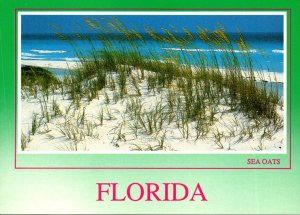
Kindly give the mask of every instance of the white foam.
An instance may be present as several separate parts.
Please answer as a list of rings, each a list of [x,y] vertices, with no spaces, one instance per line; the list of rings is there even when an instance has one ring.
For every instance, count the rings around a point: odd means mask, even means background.
[[[35,57],[25,56],[21,56],[21,59],[24,60],[45,60],[45,58]]]
[[[230,51],[232,50],[220,49],[193,49],[177,48],[161,48],[164,50],[180,51],[195,52],[223,52]],[[247,51],[245,50],[246,51],[240,50],[233,50],[233,52],[238,53],[247,53],[245,52],[255,53],[258,51],[254,49],[251,49]]]
[[[62,58],[62,60],[69,61],[69,62],[72,61],[70,62],[75,61],[80,61],[80,59],[75,57],[76,58],[71,58],[65,57],[67,58]]]
[[[67,51],[63,50],[45,50],[33,49],[29,51],[34,52],[36,52],[40,54],[44,54],[55,53],[64,53]]]
[[[23,57],[31,57],[42,56],[40,55],[30,53],[22,52],[21,55]]]
[[[271,51],[274,53],[279,53],[283,54],[284,52],[284,50],[281,50],[275,49]]]

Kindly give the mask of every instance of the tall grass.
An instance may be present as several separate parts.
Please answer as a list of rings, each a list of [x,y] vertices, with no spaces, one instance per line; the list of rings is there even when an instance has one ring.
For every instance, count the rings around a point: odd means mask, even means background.
[[[21,150],[23,151],[27,148],[27,144],[31,141],[30,135],[27,135],[22,132],[21,135]]]
[[[184,36],[173,33],[179,29],[161,29],[163,33],[157,33],[148,26],[143,27],[146,35],[141,34],[135,29],[128,28],[117,19],[113,18],[96,22],[89,19],[85,19],[86,24],[98,34],[98,41],[102,46],[101,50],[96,49],[91,39],[87,36],[76,33],[75,37],[81,40],[85,39],[91,46],[91,51],[87,54],[77,49],[71,38],[58,34],[60,38],[72,44],[79,60],[78,67],[62,81],[53,81],[48,85],[41,81],[38,89],[44,92],[47,101],[50,92],[58,88],[62,94],[67,94],[72,101],[75,109],[82,110],[82,102],[97,99],[104,91],[104,101],[107,106],[105,113],[107,120],[113,120],[115,117],[110,107],[112,100],[115,104],[120,100],[126,104],[126,114],[128,123],[123,124],[116,128],[114,142],[123,140],[123,130],[127,125],[136,138],[141,134],[158,136],[159,132],[166,126],[175,125],[183,138],[188,139],[193,137],[195,141],[206,136],[210,133],[213,137],[217,146],[223,148],[224,133],[217,130],[214,133],[211,129],[218,119],[216,116],[218,112],[222,112],[220,106],[229,107],[229,112],[241,112],[251,121],[255,122],[256,127],[240,128],[241,134],[253,138],[253,132],[263,131],[262,140],[283,128],[283,119],[278,115],[277,108],[283,105],[275,82],[269,90],[263,73],[255,71],[255,60],[252,56],[251,51],[243,35],[239,31],[235,38],[229,37],[222,25],[211,32],[197,26],[197,32],[192,33],[189,29],[183,28]],[[70,139],[76,140],[82,140],[85,134],[66,123],[66,128],[61,128],[61,132]],[[139,98],[143,98],[154,95],[161,95],[161,101],[147,108]],[[88,135],[92,135],[93,124],[85,125],[85,108],[78,119],[78,125],[87,127]],[[200,40],[212,51],[205,52],[194,45],[196,40]],[[59,107],[53,99],[52,110],[55,116],[62,114]],[[164,132],[158,140],[160,148],[164,148],[164,143],[168,133]],[[161,44],[161,53],[154,52],[151,47],[152,43]],[[104,110],[102,107],[98,115],[99,124],[103,126]],[[33,86],[34,84],[24,79],[21,86]],[[141,82],[146,83],[148,92],[141,91]],[[237,135],[237,131],[230,129],[230,137]],[[114,98],[110,99],[106,92],[111,90]],[[176,51],[171,51],[166,47],[177,47]],[[47,110],[44,104],[43,108],[44,118]],[[129,88],[134,89],[134,94],[129,93]],[[37,92],[33,91],[32,95],[37,96]]]

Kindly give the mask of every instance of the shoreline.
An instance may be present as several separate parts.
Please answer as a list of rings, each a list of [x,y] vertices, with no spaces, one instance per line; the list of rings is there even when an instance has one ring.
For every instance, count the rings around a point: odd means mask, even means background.
[[[21,60],[21,65],[34,66],[42,67],[45,68],[64,69],[75,69],[80,63],[81,62],[67,61],[57,61],[37,60]],[[255,76],[256,79],[260,81],[271,82],[284,83],[284,75],[283,73],[279,73],[263,71],[261,72],[255,72],[254,76]],[[245,71],[242,71],[247,79],[248,76],[249,78],[249,72]],[[226,70],[221,70],[222,73],[226,72],[224,71]]]
[[[80,63],[81,62],[67,61],[56,61],[38,60],[21,60],[21,65],[34,66],[36,66],[46,68],[63,69],[75,69]]]

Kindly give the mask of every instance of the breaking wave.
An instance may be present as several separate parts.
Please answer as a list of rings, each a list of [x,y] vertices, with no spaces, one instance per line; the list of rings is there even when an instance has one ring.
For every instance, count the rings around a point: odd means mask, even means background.
[[[164,50],[179,51],[196,52],[213,52],[211,51],[216,52],[226,52],[227,50],[221,49],[193,49],[177,48],[161,48]],[[233,52],[240,53],[244,53],[248,51],[238,50],[233,50]],[[258,52],[257,51],[256,49],[251,49],[247,52],[254,53]],[[228,51],[232,51],[230,50],[228,50]]]
[[[23,57],[33,57],[42,56],[40,55],[35,54],[24,52],[22,52],[21,55]]]
[[[45,60],[45,58],[34,57],[26,56],[21,56],[21,59],[24,60]]]
[[[271,51],[274,53],[284,53],[284,50],[281,50],[275,49]]]
[[[64,53],[68,51],[62,50],[45,50],[33,49],[29,51],[34,52],[36,52],[40,54],[44,54],[59,53]]]

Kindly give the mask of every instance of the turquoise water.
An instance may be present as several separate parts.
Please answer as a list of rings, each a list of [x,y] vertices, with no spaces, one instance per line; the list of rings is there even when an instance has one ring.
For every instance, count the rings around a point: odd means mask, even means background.
[[[103,49],[103,45],[96,35],[89,34],[90,35],[85,35],[91,38],[90,42],[80,40],[73,38],[73,46],[68,42],[63,41],[57,38],[53,35],[22,35],[21,50],[22,51],[21,58],[24,60],[30,60],[69,61],[78,61],[74,46],[84,55],[89,56],[92,44],[97,51]],[[283,46],[283,35],[280,33],[244,33],[243,35],[250,51],[250,57],[253,59],[254,69],[261,71],[269,71],[277,73],[283,73],[283,57],[284,53]],[[171,45],[166,43],[153,41],[152,39],[144,35],[146,42],[142,44],[136,43],[141,54],[146,56],[149,55],[149,50],[151,50],[152,54],[163,57],[173,57],[172,53],[182,58],[182,53],[187,54],[184,56],[190,56],[190,64],[197,64],[197,62],[193,56],[200,52],[205,54],[209,58],[212,52],[214,53],[220,63],[221,62],[222,50],[215,48],[211,48],[199,40],[195,40],[191,45],[181,48],[175,45]],[[127,42],[120,43],[113,39],[114,48],[122,50],[128,48],[130,44]],[[50,69],[57,77],[61,78],[70,72],[67,70],[55,69]],[[283,96],[283,83],[278,83],[278,89],[280,96]],[[237,46],[233,46],[233,50],[235,51],[237,56],[241,59],[241,54]],[[237,39],[238,35],[234,34],[229,34],[229,36],[232,40]],[[267,88],[271,89],[273,83],[267,83]]]
[[[283,35],[280,33],[244,33],[243,35],[250,50],[250,55],[253,60],[254,68],[261,71],[269,71],[279,73],[283,73],[283,57],[284,53],[283,46]],[[70,61],[74,61],[78,60],[73,46],[69,43],[61,40],[52,35],[22,35],[21,52],[22,50],[21,58],[24,60],[39,60],[62,61],[66,60]],[[210,57],[212,52],[216,55],[217,59],[221,62],[222,51],[216,48],[211,48],[199,40],[195,40],[192,44],[182,49],[175,45],[171,45],[166,43],[153,41],[150,37],[146,37],[146,43],[140,45],[138,49],[143,55],[147,56],[150,49],[153,54],[168,57],[172,57],[172,53],[180,55],[180,53],[188,52],[188,57],[200,51]],[[77,50],[81,51],[83,55],[88,56],[91,50],[91,43],[92,43],[96,50],[101,50],[103,47],[101,42],[96,35],[92,35],[88,35],[91,39],[91,42],[84,41],[73,38],[73,43]],[[117,43],[117,41],[112,41],[115,45],[116,49],[124,49],[129,47],[129,42]],[[242,56],[237,46],[234,46],[233,48],[237,56]],[[237,39],[238,35],[234,34],[228,34],[232,40]],[[196,60],[190,57],[190,63],[197,64]]]

